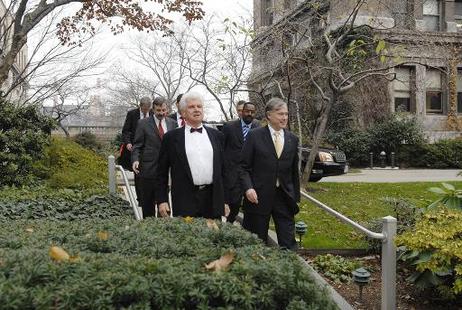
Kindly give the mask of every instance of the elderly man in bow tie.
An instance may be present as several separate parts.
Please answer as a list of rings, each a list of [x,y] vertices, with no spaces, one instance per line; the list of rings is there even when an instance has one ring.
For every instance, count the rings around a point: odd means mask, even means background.
[[[190,92],[183,95],[180,101],[179,108],[186,122],[185,126],[166,133],[163,139],[160,152],[157,182],[157,199],[160,215],[164,217],[168,216],[171,210],[168,204],[168,175],[170,169],[171,175],[171,189],[173,216],[182,216],[201,217],[215,219],[228,214],[229,208],[225,205],[223,155],[223,134],[217,130],[203,125],[204,113],[203,109],[204,101],[200,93]]]

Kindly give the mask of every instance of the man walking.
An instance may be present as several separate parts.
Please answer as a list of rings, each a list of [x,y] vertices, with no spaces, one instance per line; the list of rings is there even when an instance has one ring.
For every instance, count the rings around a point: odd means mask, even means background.
[[[254,119],[256,110],[255,104],[247,102],[242,105],[241,118],[236,120],[225,123],[222,130],[225,139],[224,146],[225,170],[225,191],[228,196],[227,200],[229,203],[230,209],[230,213],[227,219],[228,222],[233,223],[240,209],[242,202],[242,190],[238,172],[241,159],[241,153],[244,142],[250,130],[260,127],[259,122]]]
[[[133,109],[128,111],[126,117],[122,130],[122,138],[124,143],[123,152],[124,152],[123,156],[131,158],[137,124],[140,119],[144,119],[150,117],[151,103],[151,99],[148,97],[144,97],[140,99],[139,108]],[[136,174],[134,174],[135,189],[136,191],[138,203],[140,205],[142,204],[141,199],[140,186],[138,178]],[[131,165],[129,165],[129,170],[131,170]],[[132,162],[131,160],[128,162]],[[127,151],[129,154],[128,156]]]
[[[180,112],[179,105],[181,99],[183,95],[184,94],[181,94],[177,96],[175,104],[177,109],[177,112],[175,112],[169,115],[169,119],[170,118],[177,122],[177,126],[180,127],[186,126],[185,125],[185,120],[181,114]]]
[[[203,125],[203,97],[193,91],[183,95],[179,107],[186,123],[184,127],[178,128],[165,134],[161,147],[158,170],[157,200],[159,204],[159,212],[162,217],[168,216],[170,209],[168,202],[168,181],[169,169],[171,172],[171,188],[173,216],[185,216],[211,218],[219,218],[225,214],[225,200],[223,179],[224,175],[223,162],[223,134],[217,130]]]
[[[265,108],[266,117],[269,125],[252,130],[248,134],[242,150],[241,173],[241,181],[245,192],[244,205],[244,214],[243,227],[257,235],[267,243],[267,239],[270,217],[274,220],[279,246],[286,249],[296,249],[294,216],[298,213],[299,209],[297,204],[300,200],[300,191],[298,161],[298,138],[286,129],[288,118],[288,111],[287,104],[279,98],[271,98]]]
[[[154,99],[153,104],[153,108],[154,116],[143,119],[139,121],[135,135],[132,154],[133,170],[139,179],[141,200],[142,202],[143,218],[150,217],[155,215],[155,178],[157,167],[159,153],[162,139],[165,133],[177,127],[176,122],[171,119],[166,117],[168,109],[166,98],[159,97]]]

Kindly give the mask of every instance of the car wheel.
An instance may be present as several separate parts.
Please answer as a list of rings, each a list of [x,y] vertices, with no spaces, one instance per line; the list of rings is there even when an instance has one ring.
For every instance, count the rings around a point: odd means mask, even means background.
[[[322,176],[319,176],[315,177],[310,177],[309,181],[312,182],[317,182],[321,180],[322,178]]]

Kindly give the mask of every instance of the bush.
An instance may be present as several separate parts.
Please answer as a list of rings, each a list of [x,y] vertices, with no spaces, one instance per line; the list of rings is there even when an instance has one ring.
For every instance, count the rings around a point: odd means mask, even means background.
[[[449,168],[462,168],[462,140],[441,140],[433,144],[428,144],[403,146],[398,154],[398,161],[405,166],[419,167],[440,169]]]
[[[444,207],[439,207],[423,214],[422,218],[417,222],[414,229],[396,238],[396,243],[400,248],[402,252],[400,259],[408,263],[410,267],[415,271],[408,279],[421,289],[436,287],[441,295],[446,298],[453,298],[462,294],[462,228],[461,224],[462,220],[462,212]]]
[[[84,188],[107,187],[107,161],[103,158],[94,152],[84,148],[78,144],[68,139],[58,138],[52,138],[50,145],[45,148],[45,157],[35,165],[37,173],[43,178],[47,180],[47,184],[55,188]]]
[[[50,198],[44,197],[33,199],[20,199],[19,197],[15,200],[1,198],[0,203],[0,220],[37,219],[44,218],[52,220],[64,220],[69,221],[76,220],[93,219],[97,218],[102,219],[111,218],[117,216],[133,216],[133,212],[128,203],[120,198],[109,194],[103,195],[95,195],[87,197],[80,194],[69,193],[61,197],[54,197]]]
[[[424,143],[423,133],[416,117],[404,117],[399,114],[394,114],[376,123],[365,131],[363,130],[350,128],[340,132],[333,133],[329,133],[327,139],[329,143],[337,146],[345,152],[350,163],[354,166],[367,166],[369,163],[369,153],[374,152],[374,161],[378,162],[378,157],[381,151],[386,151],[390,161],[391,152],[399,153],[404,141],[408,145],[415,145],[420,146]]]
[[[356,269],[360,267],[360,263],[359,262],[347,259],[340,256],[335,256],[331,254],[324,255],[319,255],[314,258],[313,262],[313,267],[317,270],[321,271],[325,276],[335,282],[350,282],[351,278],[351,273]]]
[[[102,149],[102,145],[97,140],[96,135],[90,132],[83,132],[78,134],[73,137],[72,140],[85,148],[92,150],[96,152],[100,151]]]
[[[29,105],[18,107],[13,104],[0,99],[0,176],[0,186],[5,185],[18,185],[27,184],[34,180],[33,167],[33,163],[43,156],[43,151],[49,140],[50,133],[54,125],[52,119],[41,115],[35,106]]]
[[[315,285],[309,273],[295,254],[264,246],[257,237],[229,224],[217,223],[217,229],[207,227],[205,220],[195,219],[187,222],[180,219],[148,219],[141,222],[119,218],[111,221],[104,220],[66,223],[39,221],[16,221],[5,223],[0,232],[0,303],[4,308],[73,309],[281,309],[336,309],[323,290]],[[234,259],[224,271],[210,271],[204,266],[230,252],[235,254]],[[52,261],[49,252],[51,245],[58,246],[65,250],[71,257],[60,262]]]

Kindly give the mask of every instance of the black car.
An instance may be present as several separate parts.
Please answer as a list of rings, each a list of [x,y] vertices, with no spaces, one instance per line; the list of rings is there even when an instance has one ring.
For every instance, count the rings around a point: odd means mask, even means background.
[[[330,176],[341,175],[347,173],[349,168],[345,153],[341,150],[324,148],[320,148],[316,157],[310,177],[310,182],[316,182],[325,177]],[[301,171],[304,171],[307,163],[311,148],[309,147],[301,147],[302,154]]]

